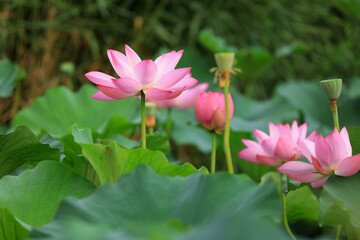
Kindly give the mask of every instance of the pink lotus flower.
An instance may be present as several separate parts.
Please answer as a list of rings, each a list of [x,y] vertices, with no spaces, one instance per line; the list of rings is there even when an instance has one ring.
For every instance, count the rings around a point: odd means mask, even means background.
[[[182,92],[178,97],[171,99],[164,100],[158,101],[153,101],[156,103],[156,107],[158,108],[173,107],[181,109],[186,109],[192,107],[195,103],[196,100],[199,95],[209,87],[209,83],[202,83],[192,88]]]
[[[226,119],[225,110],[225,98],[223,94],[219,92],[215,92],[209,91],[208,93],[202,92],[197,99],[194,110],[195,112],[195,116],[198,122],[204,126],[207,130],[219,132],[224,130],[225,124],[225,117]],[[229,105],[230,119],[231,119],[233,115],[234,107],[233,101],[230,92],[228,96],[229,101]]]
[[[95,71],[90,72],[85,75],[89,80],[96,84],[99,91],[91,97],[98,100],[109,101],[120,100],[132,96],[136,96],[140,95],[140,90],[144,91],[145,95],[150,98],[156,100],[170,99],[179,96],[183,91],[192,87],[198,82],[196,79],[192,78],[190,72],[191,68],[186,68],[174,69],[182,55],[183,51],[173,51],[162,55],[154,61],[150,60],[141,60],[139,57],[129,46],[125,45],[125,49],[126,55],[114,50],[108,50],[107,53],[110,61],[113,67],[120,78],[115,78],[104,73]]]
[[[291,178],[296,181],[307,183],[311,182],[312,187],[316,188],[325,184],[328,178],[333,172],[337,175],[342,176],[351,176],[360,170],[360,153],[352,157],[352,148],[350,144],[348,132],[345,127],[344,127],[339,134],[336,128],[334,128],[334,132],[325,138],[323,138],[320,134],[316,137],[314,142],[304,139],[299,139],[299,146],[302,152],[309,161],[311,163],[300,162],[302,161],[288,162],[279,167],[278,171],[286,174]]]
[[[307,124],[305,123],[298,127],[297,121],[293,121],[291,129],[289,124],[281,125],[283,124],[274,125],[271,121],[269,124],[269,135],[259,130],[255,129],[254,134],[258,142],[246,139],[242,139],[242,141],[247,148],[244,149],[238,152],[239,157],[247,161],[268,166],[277,166],[284,162],[296,160],[303,157],[302,153],[297,150],[297,143],[299,139],[306,139],[307,129]],[[316,133],[314,130],[307,139],[310,141],[314,140]]]

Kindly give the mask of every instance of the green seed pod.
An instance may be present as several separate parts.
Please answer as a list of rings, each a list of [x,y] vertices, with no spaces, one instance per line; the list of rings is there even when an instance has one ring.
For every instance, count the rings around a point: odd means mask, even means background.
[[[234,60],[235,56],[234,52],[228,52],[226,53],[216,53],[215,56],[216,63],[218,67],[221,71],[230,71],[233,67]]]
[[[339,98],[341,92],[342,86],[342,79],[330,79],[328,80],[324,80],[320,81],[320,87],[326,96],[329,100],[334,100]]]

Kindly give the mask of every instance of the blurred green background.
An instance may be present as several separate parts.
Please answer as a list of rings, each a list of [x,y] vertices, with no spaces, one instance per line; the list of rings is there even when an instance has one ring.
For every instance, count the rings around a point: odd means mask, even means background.
[[[85,83],[89,83],[83,74],[91,70],[113,73],[106,54],[106,49],[115,49],[123,52],[124,44],[128,44],[143,58],[153,58],[164,50],[185,49],[185,54],[180,64],[193,67],[193,75],[201,81],[212,81],[212,75],[207,70],[214,65],[213,52],[234,50],[237,54],[236,66],[242,68],[243,72],[234,82],[237,89],[249,97],[262,100],[271,97],[277,85],[283,82],[296,81],[317,81],[329,78],[343,78],[345,86],[358,85],[356,81],[360,75],[360,0],[304,0],[298,3],[291,0],[275,0],[197,1],[187,0],[179,1],[159,0],[136,1],[94,0],[69,1],[59,0],[18,0],[8,1],[0,0],[0,59],[6,58],[23,69],[27,74],[22,81],[16,83],[12,95],[0,99],[0,124],[8,124],[19,109],[26,107],[38,96],[43,95],[46,89],[59,85],[65,85],[75,90]]]

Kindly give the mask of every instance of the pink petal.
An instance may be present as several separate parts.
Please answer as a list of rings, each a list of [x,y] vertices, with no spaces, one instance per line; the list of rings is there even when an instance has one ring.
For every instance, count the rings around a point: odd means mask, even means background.
[[[341,176],[349,176],[353,175],[359,171],[360,169],[360,154],[358,154],[344,159],[340,162],[339,167],[335,170],[335,174]]]
[[[176,69],[166,73],[156,82],[155,87],[162,89],[167,89],[171,87],[177,83],[181,80],[190,72],[191,68],[190,67],[188,68],[184,68]],[[184,84],[183,87],[185,86]]]
[[[306,183],[311,182],[318,181],[326,177],[328,176],[326,176],[318,173],[314,173],[317,171],[316,170],[313,166],[313,165],[303,162],[299,161],[291,161],[283,164],[277,169],[279,172],[287,174],[290,178],[296,181]]]
[[[176,66],[181,58],[183,53],[183,50],[181,50],[177,52],[173,51],[165,54],[163,54],[155,60],[155,62],[157,65],[159,70],[158,72],[158,76],[160,77],[167,72],[174,70]]]
[[[246,148],[238,152],[238,154],[239,158],[240,158],[247,161],[259,164],[256,157],[258,153],[258,150],[253,148]]]
[[[112,76],[105,74],[101,72],[96,71],[92,71],[85,74],[85,77],[89,79],[92,82],[98,85],[101,85],[111,87],[115,87],[112,81],[112,79],[115,79]]]
[[[90,96],[94,99],[104,101],[115,101],[119,99],[117,99],[111,98],[106,95],[100,91],[96,92],[94,95]]]
[[[139,84],[136,80],[129,78],[122,78],[118,79],[114,79],[113,81],[115,86],[124,92],[132,94],[134,94],[140,91],[141,89]]]
[[[99,85],[97,85],[98,89],[102,92],[107,96],[111,98],[119,100],[128,98],[128,97],[132,96],[131,94],[124,92],[117,88],[113,88],[105,86]]]
[[[194,78],[193,78],[190,76],[185,76],[185,77],[175,84],[168,89],[171,90],[177,90],[181,89],[185,86],[184,90],[187,90],[195,86],[199,81]]]
[[[193,106],[197,98],[200,94],[200,93],[204,91],[208,88],[209,84],[207,83],[202,83],[195,87],[190,89],[183,92],[176,98],[175,99],[175,107],[182,109],[184,109],[189,108]]]
[[[318,181],[311,182],[311,186],[314,188],[315,188],[319,187],[323,185],[327,182],[329,176],[326,177]]]
[[[351,156],[352,154],[352,148],[350,142],[348,133],[345,127],[344,126],[340,132],[340,135],[342,138],[346,146],[347,152],[348,152],[348,156]]]
[[[263,152],[261,146],[259,145],[260,144],[252,140],[246,139],[241,139],[242,143],[247,147],[250,148],[254,148],[259,150],[263,155]]]
[[[196,119],[198,120],[200,124],[206,123],[210,123],[211,119],[212,116],[216,109],[218,108],[219,102],[217,97],[219,94],[209,91],[209,93],[203,92],[200,94],[196,101],[194,111]]]
[[[272,138],[278,138],[279,136],[277,127],[273,124],[275,123],[269,122],[269,136]]]
[[[300,134],[298,133],[300,133],[298,125],[296,120],[294,120],[292,124],[291,131],[292,139],[294,142],[298,142],[297,141],[300,136]]]
[[[156,64],[151,60],[144,60],[137,64],[134,69],[135,76],[137,81],[140,83],[141,87],[145,88],[152,84],[154,80],[158,70]]]
[[[288,141],[285,139],[280,137],[276,144],[275,151],[274,153],[276,157],[284,161],[293,160],[294,150],[291,144],[289,143],[290,139],[288,139]]]
[[[298,141],[298,145],[301,150],[302,154],[308,159],[311,164],[312,161],[312,157],[315,157],[315,143],[309,140],[305,139],[299,139]]]
[[[318,159],[314,157],[313,156],[311,161],[314,167],[317,171],[318,172],[322,174],[327,175],[332,173],[332,169],[326,168],[323,167],[320,163]]]
[[[125,45],[125,51],[127,59],[128,64],[132,70],[133,68],[134,70],[135,65],[136,65],[141,61],[140,57],[136,54],[136,52],[131,49],[128,45]]]
[[[274,156],[275,152],[275,149],[278,141],[276,139],[270,138],[268,139],[267,139],[261,142],[260,145],[264,151],[266,153],[271,156]]]
[[[300,125],[298,129],[299,133],[299,138],[303,138],[302,139],[306,138],[307,130],[307,123],[304,123]]]
[[[270,138],[267,134],[260,130],[256,129],[253,130],[254,135],[258,142],[261,142],[266,139]]]
[[[177,91],[164,90],[156,88],[149,88],[146,92],[145,94],[150,98],[156,101],[157,100],[161,100],[170,99],[174,98],[178,96],[182,93],[183,90],[182,89]]]
[[[264,155],[259,155],[259,153],[256,157],[257,161],[261,164],[267,166],[271,166],[276,167],[281,164],[281,161],[280,160],[270,156]]]
[[[108,57],[113,67],[117,74],[121,77],[134,78],[133,68],[132,70],[128,64],[125,55],[117,51],[113,50],[109,50],[107,51]]]
[[[327,141],[320,135],[320,134],[316,136],[315,141],[315,154],[317,159],[322,167],[327,170],[331,170],[334,162],[333,155],[332,151]]]
[[[338,132],[336,128],[335,128],[333,133],[332,133],[325,138],[325,139],[328,143],[331,149],[333,154],[333,158],[334,162],[333,163],[332,168],[336,168],[339,164],[341,160],[348,157],[348,154],[347,149],[345,143],[342,138]]]
[[[314,142],[315,141],[316,133],[318,132],[314,131],[305,139],[307,139]]]

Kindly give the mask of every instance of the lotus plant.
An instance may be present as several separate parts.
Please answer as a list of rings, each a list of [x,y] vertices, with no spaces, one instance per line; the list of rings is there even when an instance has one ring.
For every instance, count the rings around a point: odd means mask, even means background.
[[[212,144],[211,167],[211,173],[215,173],[216,142],[216,133],[220,133],[224,130],[225,126],[226,117],[225,100],[225,95],[219,92],[215,92],[209,91],[208,93],[202,92],[197,99],[194,110],[196,118],[201,125],[212,133]],[[234,110],[234,106],[230,92],[228,95],[229,103],[229,118],[231,119],[233,115]]]
[[[315,188],[324,185],[327,181],[328,177],[333,173],[340,176],[350,176],[356,173],[360,170],[360,154],[352,156],[352,146],[351,148],[348,132],[344,126],[339,134],[335,126],[333,133],[324,138],[323,138],[321,134],[317,135],[314,142],[307,139],[299,139],[298,144],[301,151],[310,163],[298,161],[288,162],[279,167],[278,171],[286,174],[295,181],[306,183],[311,183],[311,186]]]
[[[278,167],[281,163],[295,160],[304,157],[302,153],[298,151],[298,139],[305,139],[310,142],[314,141],[316,133],[314,130],[308,137],[306,137],[307,131],[307,122],[299,126],[298,125],[297,121],[293,121],[292,126],[288,124],[278,124],[276,125],[271,122],[269,124],[269,135],[257,129],[253,131],[257,142],[252,140],[242,139],[242,141],[246,148],[237,153],[239,157],[247,161],[268,166]]]
[[[125,54],[114,50],[108,50],[107,52],[110,62],[119,78],[113,77],[104,73],[95,71],[90,72],[85,75],[89,80],[96,84],[99,91],[92,96],[94,99],[106,101],[122,100],[132,96],[141,96],[141,116],[142,122],[141,126],[142,132],[142,147],[146,148],[145,106],[145,96],[155,100],[171,99],[180,95],[183,91],[192,87],[198,82],[196,79],[192,78],[190,73],[191,67],[175,69],[182,55],[183,51],[173,51],[159,56],[155,61],[149,60],[141,60],[139,56],[127,45],[125,45]]]

